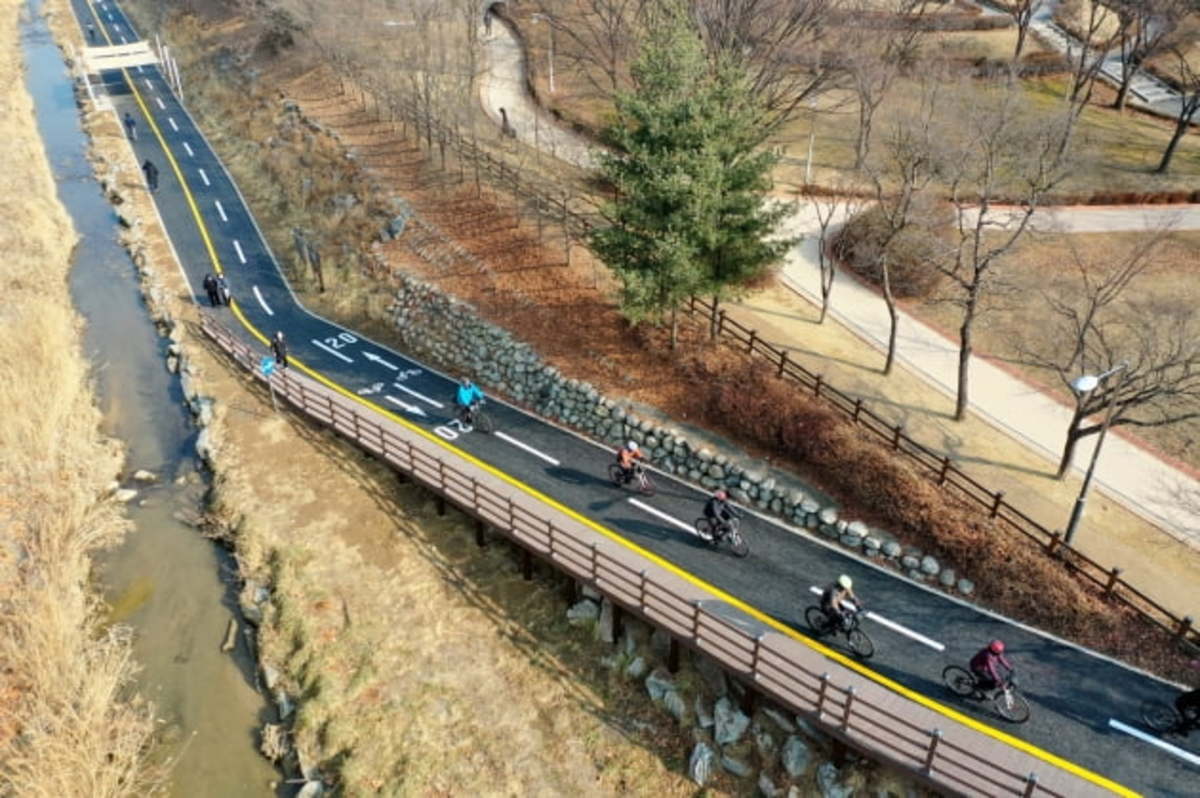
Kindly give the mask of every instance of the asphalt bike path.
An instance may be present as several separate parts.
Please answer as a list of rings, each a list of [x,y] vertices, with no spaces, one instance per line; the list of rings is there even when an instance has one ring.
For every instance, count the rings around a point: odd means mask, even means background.
[[[1013,738],[1012,743],[1070,769],[1085,768],[1135,790],[1157,795],[1193,795],[1200,740],[1183,741],[1187,750],[1168,751],[1109,728],[1110,718],[1137,727],[1139,706],[1146,699],[1172,700],[1177,690],[1156,679],[938,593],[750,512],[741,525],[752,551],[744,560],[702,542],[690,528],[700,514],[705,493],[663,474],[653,473],[659,492],[650,499],[613,486],[605,477],[612,451],[498,400],[486,406],[498,426],[494,436],[460,429],[452,422],[454,382],[424,365],[306,311],[294,297],[230,177],[155,66],[104,73],[103,77],[118,116],[129,112],[136,120],[137,138],[130,142],[140,164],[147,157],[160,167],[159,189],[153,196],[197,303],[207,303],[198,287],[218,260],[230,286],[236,307],[210,311],[266,354],[265,337],[284,330],[296,367],[315,372],[364,401],[426,431],[622,539],[679,569],[692,581],[710,586],[718,598],[791,630],[805,633],[804,610],[818,599],[811,591],[846,572],[879,620],[865,619],[862,627],[875,639],[876,655],[857,670],[878,681],[894,681],[896,690],[928,697],[952,717],[961,712],[971,724]],[[1030,722],[1019,726],[1005,724],[980,705],[952,697],[940,681],[946,664],[962,664],[992,637],[1004,638],[1034,712]],[[115,2],[94,3],[97,26],[114,43],[135,40],[133,29]],[[85,0],[71,0],[78,19],[88,19],[93,10]],[[845,652],[838,638],[828,642],[840,662]]]

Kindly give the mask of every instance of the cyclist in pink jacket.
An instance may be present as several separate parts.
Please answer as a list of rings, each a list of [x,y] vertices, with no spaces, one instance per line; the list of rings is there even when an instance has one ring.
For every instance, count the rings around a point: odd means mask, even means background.
[[[976,679],[978,688],[983,691],[995,689],[1003,682],[1004,676],[1000,670],[1001,665],[1009,674],[1015,669],[1004,656],[1005,646],[1003,642],[997,639],[992,641],[972,658],[969,663],[970,669]]]

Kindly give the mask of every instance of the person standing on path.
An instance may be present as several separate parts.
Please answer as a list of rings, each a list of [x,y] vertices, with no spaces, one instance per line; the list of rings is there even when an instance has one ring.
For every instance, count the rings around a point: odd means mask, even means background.
[[[220,296],[218,290],[218,285],[216,277],[210,271],[204,278],[203,285],[212,307],[220,306]]]
[[[137,139],[137,132],[136,121],[128,111],[124,113],[123,121],[124,125],[131,140],[136,141]]]
[[[220,302],[227,306],[231,304],[231,296],[229,287],[225,277],[223,274],[216,277],[217,286]]]
[[[288,366],[288,356],[287,347],[283,331],[277,331],[271,342],[271,350],[275,359],[276,366],[281,369],[286,369]]]
[[[141,166],[145,176],[149,190],[152,193],[157,192],[159,171],[155,164],[147,158]]]
[[[89,43],[94,44],[96,43],[96,30],[93,23],[89,21],[86,26]]]

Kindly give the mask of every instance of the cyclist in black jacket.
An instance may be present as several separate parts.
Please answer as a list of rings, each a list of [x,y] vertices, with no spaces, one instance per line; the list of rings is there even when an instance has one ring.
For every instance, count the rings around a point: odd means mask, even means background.
[[[728,502],[728,495],[725,489],[718,489],[707,501],[704,508],[704,516],[712,521],[714,525],[714,534],[719,538],[724,537],[729,530],[729,522],[734,519],[741,518],[740,514],[733,505]]]

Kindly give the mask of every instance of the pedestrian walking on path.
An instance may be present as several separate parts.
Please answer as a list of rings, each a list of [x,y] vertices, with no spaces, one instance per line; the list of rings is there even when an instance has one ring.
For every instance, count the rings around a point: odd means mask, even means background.
[[[224,275],[220,275],[216,278],[217,282],[217,286],[220,302],[227,306],[231,304],[231,293],[226,279]]]
[[[159,171],[155,164],[147,158],[142,165],[142,169],[144,173],[149,190],[152,193],[157,191]]]
[[[93,23],[89,21],[86,26],[89,43],[95,44],[96,40],[96,30]]]
[[[137,130],[136,121],[128,111],[124,113],[123,121],[124,125],[131,140],[136,141],[137,139]]]
[[[288,354],[286,340],[282,331],[277,331],[271,342],[271,350],[275,359],[276,366],[281,369],[286,369],[288,366]]]
[[[214,307],[221,305],[217,279],[211,272],[204,277],[203,286],[209,299],[211,306]]]

